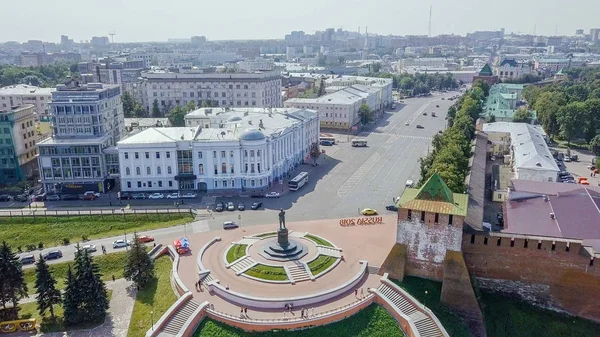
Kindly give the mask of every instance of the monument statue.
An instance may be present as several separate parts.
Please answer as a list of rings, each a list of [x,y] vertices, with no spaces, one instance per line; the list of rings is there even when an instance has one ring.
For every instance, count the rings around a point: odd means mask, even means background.
[[[280,209],[279,215],[279,219],[280,229],[286,229],[285,222],[285,211],[282,209]]]

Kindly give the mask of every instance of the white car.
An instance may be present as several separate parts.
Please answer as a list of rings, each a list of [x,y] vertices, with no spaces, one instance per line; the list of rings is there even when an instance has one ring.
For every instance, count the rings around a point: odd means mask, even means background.
[[[413,180],[408,180],[407,179],[406,184],[405,186],[410,188],[414,187],[414,183]]]
[[[223,224],[223,229],[232,229],[240,227],[234,222],[232,221],[225,221]]]
[[[95,198],[98,198],[102,195],[98,192],[91,191],[87,191],[82,195],[86,196],[90,195],[94,195]]]
[[[89,244],[91,245],[85,245],[81,248],[84,250],[87,250],[89,252],[96,252],[97,250],[95,245]]]
[[[409,126],[411,124],[408,122],[409,121],[405,122],[405,126]]]
[[[163,199],[164,197],[165,196],[161,193],[153,193],[148,196],[148,199]]]
[[[130,241],[128,240],[126,240],[120,239],[113,242],[112,245],[114,249],[117,248],[121,248],[126,247],[130,245]]]
[[[181,193],[180,198],[185,199],[194,199],[198,196],[194,193],[189,192],[187,193],[182,194]]]
[[[180,197],[179,194],[180,193],[171,193],[167,195],[166,198],[169,199],[178,199]]]
[[[270,192],[265,195],[266,198],[279,198],[280,196],[281,195],[277,192]]]
[[[228,202],[226,208],[227,206],[227,210],[229,211],[233,211],[235,210],[235,206],[233,202]]]

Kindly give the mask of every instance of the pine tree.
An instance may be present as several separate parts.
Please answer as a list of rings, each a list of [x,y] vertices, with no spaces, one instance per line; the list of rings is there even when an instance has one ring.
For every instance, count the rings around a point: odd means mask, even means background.
[[[64,321],[67,326],[75,325],[82,322],[82,319],[79,306],[80,304],[80,295],[81,291],[78,287],[78,282],[73,274],[71,268],[70,264],[67,271],[66,286],[63,298],[64,317]]]
[[[43,316],[49,309],[52,320],[56,319],[55,318],[54,310],[53,306],[61,303],[61,295],[60,291],[56,289],[56,281],[49,269],[47,264],[40,253],[39,259],[36,264],[36,280],[35,284],[37,296],[37,301],[39,314]]]
[[[325,85],[324,80],[322,77],[321,79],[318,91],[318,97],[325,95]]]
[[[152,106],[151,115],[154,118],[158,118],[162,117],[162,114],[160,110],[158,101],[156,98],[153,102]]]
[[[104,320],[108,306],[107,290],[104,283],[101,279],[101,275],[99,271],[99,267],[93,261],[92,257],[87,250],[78,249],[75,258],[75,277],[78,285],[80,300],[79,309],[83,322],[100,322]]]
[[[3,307],[5,315],[2,319],[6,320],[18,318],[18,301],[22,298],[27,296],[27,286],[25,282],[22,267],[19,259],[16,254],[12,252],[11,248],[4,240],[0,248],[0,301]],[[12,303],[12,310],[7,310],[6,305],[8,303]]]
[[[133,242],[128,253],[124,273],[125,278],[134,282],[139,288],[143,288],[155,278],[153,262],[150,257],[146,252],[146,248],[139,240],[137,233],[135,233]]]

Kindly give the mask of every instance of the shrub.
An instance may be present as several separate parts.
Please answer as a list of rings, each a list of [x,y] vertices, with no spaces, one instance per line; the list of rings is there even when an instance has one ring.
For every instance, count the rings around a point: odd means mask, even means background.
[[[62,241],[63,245],[65,245],[65,246],[70,244],[70,239],[68,238],[63,238]]]
[[[25,247],[27,247],[27,251],[31,251],[36,250],[36,245],[34,244],[29,244]]]
[[[88,241],[88,235],[82,235],[82,241]]]
[[[40,250],[44,248],[44,246],[43,242],[39,242],[38,245],[38,249],[40,249]]]

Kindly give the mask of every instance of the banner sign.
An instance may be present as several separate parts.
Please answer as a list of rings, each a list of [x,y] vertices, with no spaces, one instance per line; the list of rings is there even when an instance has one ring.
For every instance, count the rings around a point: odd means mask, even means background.
[[[383,224],[383,217],[379,216],[375,216],[377,217],[370,217],[352,218],[340,219],[339,222],[340,226],[344,227],[361,226],[376,225]]]

